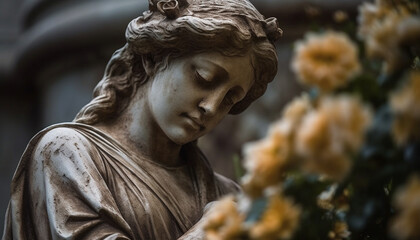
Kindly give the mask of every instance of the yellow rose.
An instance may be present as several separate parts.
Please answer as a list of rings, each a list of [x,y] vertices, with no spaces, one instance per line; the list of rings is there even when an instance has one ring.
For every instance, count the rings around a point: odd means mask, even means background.
[[[325,97],[320,100],[318,108],[311,111],[305,116],[296,134],[295,143],[295,152],[303,161],[303,169],[309,172],[317,173],[336,180],[341,180],[348,172],[351,166],[349,154],[356,152],[360,147],[363,141],[364,133],[371,120],[371,114],[368,108],[366,107],[356,98],[348,96],[340,96],[336,97]]]
[[[293,201],[278,194],[270,196],[267,207],[264,212],[260,220],[251,226],[249,234],[251,239],[259,240],[282,239],[287,239],[291,238],[298,224],[301,211],[299,207],[294,204]]]
[[[215,203],[216,205],[212,207],[211,212],[204,226],[204,230],[206,235],[206,240],[224,240],[237,239],[243,232],[242,224],[245,218],[245,216],[237,210],[236,204],[232,196],[228,196],[220,200]]]
[[[410,73],[408,81],[404,84],[402,88],[391,94],[390,99],[390,105],[395,117],[394,118],[393,128],[392,130],[394,138],[398,144],[402,145],[412,138],[420,138],[420,94],[419,96],[420,88],[420,71],[415,71]]]
[[[368,57],[381,59],[385,61],[384,70],[387,73],[391,73],[409,64],[410,59],[402,45],[408,43],[417,43],[420,36],[420,23],[419,18],[413,15],[413,12],[418,12],[418,7],[415,3],[411,3],[407,1],[396,1],[378,0],[374,3],[365,3],[360,6],[358,19],[359,23],[358,36],[365,41],[366,51]]]
[[[358,59],[358,52],[357,47],[345,34],[331,31],[321,34],[317,34],[311,33],[307,34],[304,40],[297,42],[294,53],[291,66],[293,71],[297,74],[298,79],[305,85],[318,87],[322,92],[329,92],[345,85],[349,79],[359,72],[360,66]]]
[[[404,187],[398,191],[395,197],[395,206],[397,210],[397,214],[391,225],[391,232],[396,239],[403,240],[420,239],[420,200],[420,176],[412,176],[408,182],[405,187]]]
[[[266,187],[272,186],[280,183],[284,176],[284,173],[288,163],[289,148],[289,143],[286,137],[279,132],[270,135],[266,138],[256,142],[246,144],[244,148],[245,162],[245,169],[247,170],[247,174],[243,177],[242,182],[245,192],[252,197],[259,197]]]

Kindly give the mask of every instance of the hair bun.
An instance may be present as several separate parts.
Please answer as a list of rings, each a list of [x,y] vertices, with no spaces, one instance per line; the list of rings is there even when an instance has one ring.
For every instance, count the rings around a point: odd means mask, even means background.
[[[266,34],[268,39],[273,42],[277,40],[282,36],[283,32],[279,27],[279,25],[278,20],[274,17],[270,17],[266,19],[265,18],[264,25]]]
[[[179,15],[179,5],[177,0],[162,0],[157,3],[157,8],[159,11],[160,12],[165,15],[170,19],[176,19]]]
[[[188,6],[188,2],[185,0],[149,0],[149,10],[154,12],[158,11],[163,15],[170,19],[175,19],[179,17],[180,13],[180,8],[184,8]]]

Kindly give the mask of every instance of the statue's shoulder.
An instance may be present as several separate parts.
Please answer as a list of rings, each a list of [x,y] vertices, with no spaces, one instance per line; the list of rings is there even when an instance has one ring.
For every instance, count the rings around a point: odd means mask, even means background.
[[[222,196],[223,195],[233,193],[238,193],[242,191],[240,186],[237,183],[230,179],[217,173],[215,173],[215,179],[218,186],[219,190]]]
[[[28,145],[28,149],[32,149],[31,154],[31,159],[53,160],[59,157],[67,156],[69,157],[76,154],[89,152],[89,149],[91,149],[91,145],[87,138],[82,134],[75,128],[71,126],[61,125],[55,125],[57,126],[52,126],[45,129],[40,132],[32,139]]]
[[[39,150],[42,148],[53,149],[58,148],[62,148],[71,145],[77,145],[77,143],[87,143],[87,139],[80,133],[74,128],[66,126],[57,126],[55,127],[47,128],[38,133],[38,137],[33,144],[36,144],[36,149]]]
[[[46,171],[56,175],[69,177],[74,175],[75,179],[79,178],[78,174],[80,171],[85,172],[96,172],[100,174],[104,174],[104,166],[100,156],[99,150],[86,133],[77,127],[63,125],[63,126],[48,127],[40,132],[33,138],[22,156],[20,163],[20,168],[24,171],[28,172],[36,177],[40,174]]]
[[[83,137],[75,128],[64,125],[60,126],[61,125],[57,126],[56,126],[44,129],[38,134],[42,134],[42,140],[57,140],[61,139],[65,140],[74,139],[83,139]]]

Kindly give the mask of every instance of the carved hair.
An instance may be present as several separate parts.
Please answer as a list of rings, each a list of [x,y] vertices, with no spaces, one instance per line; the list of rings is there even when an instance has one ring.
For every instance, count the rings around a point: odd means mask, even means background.
[[[216,51],[226,56],[240,56],[250,52],[252,57],[251,61],[254,68],[254,84],[248,92],[244,99],[233,106],[229,113],[234,114],[240,113],[265,92],[268,83],[272,81],[277,71],[277,57],[273,43],[281,36],[281,31],[275,18],[265,19],[248,0],[188,0],[149,0],[149,10],[140,17],[131,21],[128,26],[126,32],[127,45],[116,51],[107,65],[104,76],[94,90],[94,99],[79,111],[75,119],[76,122],[93,124],[111,119],[117,116],[124,110],[137,89],[158,71],[164,69],[173,58],[209,51]]]

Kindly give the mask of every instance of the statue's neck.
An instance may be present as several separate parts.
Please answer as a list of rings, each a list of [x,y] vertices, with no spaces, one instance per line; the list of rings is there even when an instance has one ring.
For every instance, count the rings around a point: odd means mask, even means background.
[[[144,98],[138,98],[134,97],[127,107],[119,116],[119,117],[111,122],[98,124],[96,126],[110,135],[129,151],[136,155],[142,156],[146,157],[155,162],[166,166],[178,166],[183,163],[179,156],[180,156],[181,145],[175,143],[169,139],[156,123],[153,118],[149,108]]]

